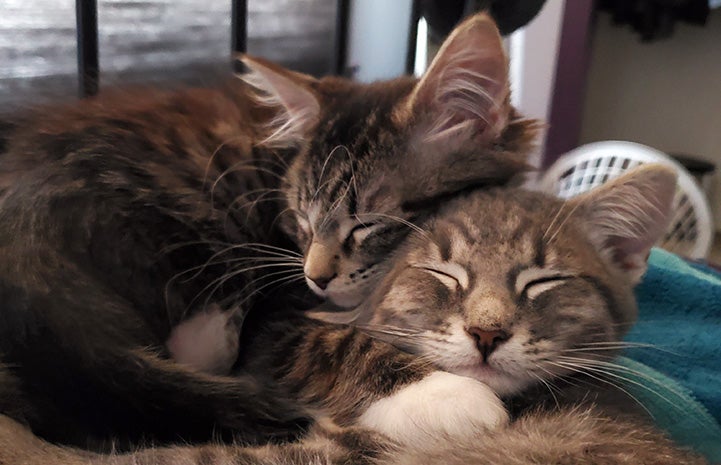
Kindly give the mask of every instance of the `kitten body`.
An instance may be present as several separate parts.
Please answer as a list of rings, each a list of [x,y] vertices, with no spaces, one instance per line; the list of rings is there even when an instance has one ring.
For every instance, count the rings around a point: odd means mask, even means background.
[[[330,414],[335,423],[347,428],[362,426],[391,439],[371,463],[612,463],[705,463],[699,455],[679,447],[655,427],[647,412],[624,388],[627,370],[612,361],[623,345],[622,338],[637,316],[633,289],[645,271],[648,253],[670,221],[676,174],[664,166],[643,166],[589,193],[567,201],[524,190],[500,188],[474,192],[449,201],[396,251],[391,269],[367,301],[348,314],[314,311],[308,315],[329,322],[351,321],[351,327],[342,329],[319,325],[312,330],[288,318],[254,332],[278,343],[278,350],[251,356],[252,361],[276,367],[276,379],[305,401]],[[472,385],[453,384],[462,378],[475,380],[488,389],[485,396]],[[511,416],[499,412],[499,397],[504,400]],[[283,345],[300,348],[290,358]],[[388,346],[398,348],[410,356],[405,360]]]
[[[305,402],[327,414],[334,422],[319,424],[308,437],[296,444],[255,448],[213,446],[149,449],[126,455],[86,455],[66,449],[52,449],[12,423],[4,431],[32,444],[20,452],[31,465],[45,457],[62,454],[78,462],[156,465],[168,460],[192,463],[311,463],[426,464],[439,463],[530,464],[535,463],[652,464],[705,463],[698,455],[675,446],[633,404],[621,386],[599,373],[597,367],[609,368],[621,336],[636,314],[631,289],[642,271],[647,251],[663,231],[670,216],[675,174],[663,166],[644,167],[582,197],[564,203],[540,194],[510,190],[492,190],[451,201],[398,251],[392,270],[359,312],[352,312],[353,326],[340,326],[294,316],[273,322],[259,321],[253,337],[272,341],[276,350],[248,354],[249,362],[271,366],[276,380]],[[483,421],[484,414],[497,407],[492,397],[477,396],[468,403],[461,385],[438,390],[451,379],[464,379],[506,398],[513,411],[512,421]],[[505,331],[504,340],[485,339],[485,332]],[[315,312],[313,318],[339,319],[339,315]],[[446,414],[453,420],[443,428]],[[503,305],[491,305],[503,298]]]
[[[678,447],[655,428],[645,409],[623,389],[628,369],[613,363],[613,357],[623,345],[621,338],[636,317],[633,288],[643,273],[648,250],[665,229],[670,215],[676,175],[665,167],[653,166],[639,169],[583,197],[565,202],[524,190],[494,189],[451,200],[396,252],[393,267],[367,302],[348,314],[313,311],[310,315],[328,322],[352,321],[353,328],[334,328],[291,317],[251,330],[258,338],[274,341],[273,349],[258,353],[248,350],[248,362],[275,368],[277,382],[345,428],[361,426],[393,439],[382,451],[382,463],[704,463],[696,454]],[[512,415],[510,423],[499,397],[505,399]],[[400,357],[391,347],[400,348],[410,356]]]
[[[508,103],[507,63],[496,27],[489,18],[481,14],[458,26],[422,80],[407,78],[365,85],[338,78],[314,79],[250,57],[242,59],[249,72],[223,90],[136,91],[110,92],[74,105],[44,108],[11,128],[0,162],[0,351],[1,371],[0,410],[28,423],[38,435],[54,441],[98,449],[127,447],[145,439],[161,442],[194,441],[239,436],[250,442],[288,435],[307,424],[307,414],[262,371],[223,377],[198,372],[197,367],[223,373],[235,357],[210,365],[202,363],[206,355],[183,351],[195,338],[175,329],[182,322],[224,310],[230,324],[239,325],[248,314],[261,315],[312,301],[300,288],[273,294],[270,287],[305,280],[316,293],[340,305],[356,305],[387,270],[389,253],[444,200],[468,188],[504,183],[524,169],[535,126],[517,116]]]

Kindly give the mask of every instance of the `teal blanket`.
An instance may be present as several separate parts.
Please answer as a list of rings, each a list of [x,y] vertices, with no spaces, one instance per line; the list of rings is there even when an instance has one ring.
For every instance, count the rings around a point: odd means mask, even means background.
[[[653,348],[640,347],[628,349],[620,364],[627,366],[626,373],[635,373],[631,382],[627,383],[633,394],[640,399],[653,415],[659,425],[664,428],[680,443],[692,446],[709,458],[712,463],[721,463],[721,349],[721,274],[707,267],[692,264],[674,255],[655,248],[650,255],[648,270],[636,292],[639,305],[639,320],[625,340],[648,345]]]

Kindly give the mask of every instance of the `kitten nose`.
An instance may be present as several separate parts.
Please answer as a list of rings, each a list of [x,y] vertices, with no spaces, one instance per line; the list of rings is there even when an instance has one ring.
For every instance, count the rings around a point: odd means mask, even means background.
[[[506,332],[502,330],[486,330],[476,327],[470,327],[465,330],[474,338],[477,347],[483,357],[484,362],[487,361],[488,356],[501,344],[510,338],[510,335]]]
[[[338,256],[334,254],[334,250],[327,245],[317,241],[313,241],[306,254],[304,268],[305,276],[322,290],[326,289],[331,281],[337,276],[337,266]]]
[[[317,285],[321,290],[325,290],[330,282],[338,275],[336,274],[331,275],[333,276],[325,277],[308,277],[311,281]]]

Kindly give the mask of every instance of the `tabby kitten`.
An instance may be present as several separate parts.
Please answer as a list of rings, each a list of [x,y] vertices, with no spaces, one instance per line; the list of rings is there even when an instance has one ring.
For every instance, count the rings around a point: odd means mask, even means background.
[[[614,370],[612,360],[626,331],[636,318],[636,305],[633,289],[645,271],[648,252],[664,231],[671,218],[676,172],[658,164],[639,168],[585,195],[566,201],[519,189],[500,188],[475,192],[449,201],[398,249],[391,269],[371,296],[354,311],[343,313],[310,312],[311,317],[331,322],[352,320],[352,328],[334,329],[288,318],[254,331],[258,338],[272,341],[272,348],[263,349],[260,341],[247,351],[248,362],[276,367],[276,379],[303,400],[329,414],[339,426],[362,426],[386,435],[411,452],[443,450],[453,457],[452,444],[464,444],[473,458],[484,456],[473,449],[493,451],[493,441],[481,441],[483,428],[496,429],[492,436],[507,445],[504,433],[517,439],[521,430],[530,433],[520,455],[535,449],[554,458],[538,463],[581,463],[583,449],[593,463],[593,454],[626,456],[633,463],[673,463],[661,457],[674,447],[649,425],[644,411],[615,381],[625,373]],[[553,445],[551,426],[561,423],[577,425],[563,428],[567,443]],[[506,400],[516,418],[507,428],[508,418],[498,399]],[[378,341],[383,341],[413,356],[405,359]],[[675,459],[693,455],[678,451],[669,455]],[[505,451],[511,464],[515,458],[513,449]]]
[[[124,447],[147,438],[157,441],[193,441],[238,435],[249,441],[283,437],[306,424],[308,415],[259,372],[225,377],[204,374],[168,359],[185,335],[171,331],[190,316],[227,311],[240,321],[250,312],[262,316],[289,305],[259,298],[269,285],[303,279],[321,296],[346,307],[360,302],[387,266],[387,257],[416,223],[430,214],[439,202],[468,188],[504,183],[521,170],[533,136],[533,124],[520,119],[508,104],[507,64],[498,32],[490,18],[479,14],[456,28],[421,81],[409,78],[365,85],[338,78],[313,79],[257,59],[243,58],[249,72],[223,90],[196,89],[173,91],[145,90],[113,92],[69,106],[44,109],[13,125],[0,160],[0,387],[0,411],[26,422],[36,433],[49,440],[93,448]],[[198,367],[224,372],[233,361],[234,356],[215,365]]]
[[[679,449],[630,406],[624,390],[606,384],[596,369],[606,367],[625,329],[632,323],[636,310],[632,290],[645,268],[646,255],[669,221],[675,182],[674,171],[656,164],[637,169],[587,194],[566,202],[522,190],[491,190],[450,201],[423,229],[413,234],[395,257],[393,268],[367,302],[350,315],[355,322],[348,328],[300,318],[260,322],[248,362],[273,366],[277,380],[313,406],[331,416],[337,426],[324,424],[298,444],[253,448],[213,446],[150,449],[122,456],[79,455],[71,450],[50,448],[13,424],[7,426],[27,447],[10,455],[32,465],[45,459],[62,457],[68,463],[157,465],[171,460],[197,464],[244,463],[491,464],[704,463],[696,454]],[[509,421],[499,397],[514,405],[523,405]],[[540,401],[538,387],[548,388],[552,402]],[[313,318],[338,319],[339,315],[313,312]],[[409,352],[402,356],[382,339]],[[271,345],[274,350],[257,348],[262,344]]]

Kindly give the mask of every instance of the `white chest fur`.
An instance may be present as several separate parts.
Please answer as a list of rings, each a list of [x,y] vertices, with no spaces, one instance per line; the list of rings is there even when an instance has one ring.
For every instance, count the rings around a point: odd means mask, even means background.
[[[486,385],[473,379],[439,371],[428,376],[419,382],[409,385],[390,396],[377,401],[360,417],[360,424],[386,435],[402,444],[421,449],[431,448],[439,440],[477,436],[479,430],[493,428],[507,424],[510,418],[503,404],[496,394]]]

